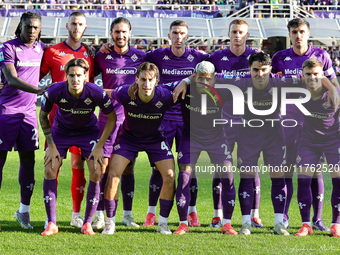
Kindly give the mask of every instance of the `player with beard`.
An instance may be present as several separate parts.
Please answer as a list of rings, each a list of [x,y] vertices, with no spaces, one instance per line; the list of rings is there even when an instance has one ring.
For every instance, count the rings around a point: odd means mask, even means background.
[[[307,20],[297,18],[289,21],[287,26],[290,39],[292,43],[292,48],[287,49],[277,52],[272,58],[273,73],[281,72],[284,75],[296,75],[302,73],[302,65],[304,61],[310,58],[316,58],[323,63],[323,69],[326,77],[330,79],[335,86],[339,87],[339,85],[333,68],[331,59],[326,51],[309,45],[308,41],[310,34],[310,26]],[[282,116],[285,119],[295,119],[299,124],[293,128],[284,128],[287,157],[287,164],[291,172],[285,174],[287,189],[287,196],[284,215],[284,221],[287,228],[289,225],[289,221],[288,212],[290,203],[293,193],[293,181],[292,179],[296,162],[296,155],[303,123],[303,117],[300,111],[293,105],[288,105],[286,115]],[[322,221],[322,210],[324,194],[324,186],[322,174],[319,173],[312,181],[313,208],[314,210],[313,223],[313,228],[324,231],[329,231],[329,230]]]
[[[40,40],[41,30],[41,17],[38,13],[30,12],[26,12],[21,15],[20,21],[15,32],[16,38],[8,41],[0,45],[0,57],[1,79],[4,85],[0,95],[0,121],[1,125],[0,132],[0,188],[2,180],[2,174],[8,151],[11,151],[13,147],[19,154],[20,165],[19,172],[19,179],[21,198],[20,206],[18,210],[14,215],[20,224],[22,228],[29,229],[33,228],[30,223],[30,203],[33,192],[35,182],[34,175],[35,155],[34,151],[39,148],[38,134],[39,132],[36,113],[37,94],[40,95],[45,91],[38,88],[40,65],[45,46]]]
[[[103,86],[104,89],[114,89],[123,85],[132,84],[135,80],[138,66],[145,61],[145,53],[135,48],[130,46],[129,42],[131,34],[131,24],[126,18],[118,17],[111,23],[110,34],[114,44],[110,51],[107,55],[99,51],[95,57],[95,75],[102,74]],[[121,224],[132,227],[140,227],[135,222],[132,216],[132,207],[134,191],[134,184],[135,182],[133,172],[134,162],[130,162],[122,175],[121,182],[121,187],[123,199],[123,220]],[[101,184],[101,190],[103,195],[105,185],[107,178],[107,172],[109,168],[109,160],[113,150],[113,145],[116,139],[119,129],[125,118],[123,106],[116,100],[112,99],[113,106],[117,115],[117,120],[116,125],[106,142],[103,148],[104,158],[103,174]],[[104,213],[104,203],[102,195],[97,209],[96,217],[92,225],[94,229],[98,229],[103,228],[105,224]],[[100,111],[99,120],[99,127],[102,132],[107,120],[106,116]]]
[[[72,12],[65,27],[68,31],[68,38],[64,41],[53,46],[48,47],[45,52],[43,58],[40,71],[40,78],[42,78],[50,72],[53,83],[67,80],[64,70],[66,63],[75,58],[83,58],[88,62],[90,67],[87,74],[87,80],[93,82],[94,78],[93,73],[93,57],[91,57],[87,49],[81,42],[82,37],[87,28],[85,15],[80,12]],[[72,180],[71,185],[71,190],[73,202],[73,210],[70,225],[80,228],[83,226],[83,220],[80,214],[81,204],[83,199],[86,182],[84,171],[84,161],[81,156],[81,152],[79,148],[75,147],[71,147],[69,150],[71,154]],[[49,115],[50,126],[52,127],[57,107],[57,105],[54,105],[52,110]],[[45,226],[46,228],[48,222],[46,220]]]

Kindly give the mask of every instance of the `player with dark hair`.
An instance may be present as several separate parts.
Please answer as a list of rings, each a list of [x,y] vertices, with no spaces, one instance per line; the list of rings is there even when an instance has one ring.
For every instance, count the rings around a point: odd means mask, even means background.
[[[250,55],[259,52],[259,51],[246,46],[246,41],[249,37],[249,25],[244,19],[236,19],[230,22],[228,35],[230,39],[230,47],[216,52],[212,53],[208,60],[215,65],[216,73],[221,73],[225,75],[231,75],[237,77],[243,78],[249,74],[249,66],[248,62]],[[219,179],[214,177],[212,184],[213,192],[214,214],[211,225],[213,227],[221,227],[222,212],[221,195],[221,183]],[[257,171],[254,181],[254,202],[252,207],[251,216],[252,225],[255,227],[263,227],[262,221],[259,215],[260,193],[260,179]],[[232,153],[234,149],[238,134],[239,126],[225,126],[224,129],[231,152]],[[228,120],[241,121],[242,116],[236,116],[232,114],[233,110],[233,105],[231,101],[227,101],[223,107],[223,118]]]
[[[33,228],[30,223],[30,203],[33,192],[35,182],[34,175],[35,155],[34,151],[39,148],[38,134],[39,132],[36,114],[36,110],[37,94],[40,95],[45,91],[38,88],[39,80],[40,63],[45,49],[45,45],[39,41],[41,33],[41,18],[38,13],[30,12],[24,12],[21,17],[17,28],[15,32],[16,38],[8,41],[0,45],[0,57],[1,79],[4,85],[0,95],[0,121],[1,125],[0,132],[0,186],[2,181],[2,173],[8,152],[13,148],[19,152],[20,163],[19,174],[19,180],[21,196],[21,201],[19,209],[14,215],[20,224],[22,228],[29,229]]]
[[[304,61],[310,58],[316,58],[323,63],[323,69],[326,77],[328,77],[335,86],[339,86],[337,79],[332,66],[332,62],[328,54],[325,50],[308,45],[308,41],[310,34],[310,24],[305,20],[301,18],[296,18],[291,20],[290,20],[287,26],[290,39],[292,44],[292,48],[287,49],[277,52],[273,57],[273,67],[272,72],[275,73],[279,72],[285,75],[296,75],[302,73],[302,65]],[[287,105],[287,114],[282,118],[287,119],[293,119],[299,122],[295,128],[284,128],[283,130],[285,134],[285,143],[287,154],[287,164],[291,172],[285,174],[287,189],[287,196],[284,217],[286,227],[289,227],[289,221],[288,212],[290,203],[293,193],[293,182],[292,178],[294,171],[294,166],[296,163],[296,155],[303,122],[303,116],[294,105]],[[324,186],[322,174],[318,173],[317,178],[312,178],[312,189],[314,214],[313,219],[313,228],[324,231],[330,231],[324,224],[321,217],[324,194]]]
[[[187,22],[180,20],[175,20],[170,25],[168,37],[171,42],[171,47],[164,49],[160,48],[147,53],[147,60],[157,65],[160,71],[160,84],[163,84],[178,81],[193,74],[197,64],[208,58],[208,54],[198,50],[187,48],[186,43],[189,37],[189,32]],[[176,149],[178,152],[178,145],[182,135],[183,123],[180,105],[175,105],[166,112],[162,123],[163,133],[172,149],[174,139],[176,139]],[[180,214],[180,221],[186,222],[191,226],[200,226],[197,215],[196,204],[198,188],[197,183],[197,179],[194,172],[192,176],[185,180],[189,183],[182,183],[190,188],[190,195],[189,199],[176,206],[182,207],[189,203],[188,212],[184,212],[184,210],[180,209],[183,213]],[[148,226],[153,226],[156,222],[156,207],[162,184],[162,179],[160,174],[155,167],[153,169],[149,184],[149,205],[146,218],[143,225]],[[180,175],[178,181],[182,182]]]
[[[145,53],[135,48],[130,46],[129,42],[131,35],[131,24],[126,18],[120,17],[112,21],[110,29],[110,34],[114,44],[111,48],[111,53],[105,54],[99,51],[95,57],[95,75],[102,74],[103,86],[104,89],[114,89],[123,85],[131,84],[135,81],[136,73],[138,66],[145,61]],[[121,187],[123,199],[123,219],[122,224],[132,227],[140,227],[135,222],[132,216],[132,207],[135,183],[133,171],[134,166],[134,162],[131,162],[123,173],[121,180]],[[103,195],[107,176],[109,162],[113,149],[113,145],[116,139],[119,129],[125,118],[123,106],[116,100],[112,99],[113,106],[117,115],[117,120],[116,125],[103,148],[104,158],[103,174],[101,182],[101,189]],[[97,210],[96,217],[92,225],[94,229],[100,229],[105,226],[104,203],[102,195]],[[102,132],[107,120],[104,114],[100,112],[99,119],[99,127]]]
[[[48,144],[44,160],[45,167],[44,190],[44,199],[46,211],[48,219],[48,227],[40,234],[48,236],[59,232],[56,222],[57,174],[69,147],[76,146],[81,149],[82,156],[86,159],[89,170],[89,183],[87,193],[87,202],[84,223],[81,229],[82,234],[94,235],[91,223],[99,200],[100,190],[101,166],[104,160],[102,148],[107,138],[115,125],[116,117],[111,101],[106,93],[99,87],[92,83],[86,82],[89,66],[86,60],[78,58],[70,60],[65,66],[65,70],[67,81],[58,83],[47,89],[43,96],[40,114],[40,123]],[[108,119],[101,136],[100,136],[95,113],[96,106],[99,106]],[[48,114],[52,109],[54,103],[58,105],[52,130],[48,120]]]
[[[305,61],[302,66],[303,70],[302,74],[303,80],[307,89],[311,94],[311,100],[304,105],[311,114],[310,116],[304,116],[303,125],[297,153],[298,185],[297,198],[298,196],[298,203],[302,220],[302,228],[294,235],[301,236],[306,236],[313,233],[312,227],[310,221],[310,210],[313,199],[312,196],[312,179],[316,177],[316,173],[328,171],[319,161],[320,157],[324,154],[327,160],[328,167],[332,180],[333,188],[331,197],[331,201],[333,216],[330,234],[336,237],[340,237],[340,143],[340,132],[339,128],[340,122],[340,109],[339,105],[329,104],[327,98],[329,92],[321,85],[321,79],[324,75],[324,68],[323,63],[314,58]],[[337,88],[337,92],[340,96],[340,88]]]
[[[113,98],[117,100],[120,104],[124,106],[125,118],[114,146],[111,161],[108,179],[106,184],[105,193],[105,207],[107,214],[107,221],[102,234],[114,234],[115,230],[115,217],[118,201],[118,187],[121,176],[124,170],[129,163],[134,161],[137,156],[139,151],[145,151],[148,155],[150,163],[156,165],[162,176],[163,180],[163,184],[160,197],[160,216],[157,231],[163,234],[171,234],[168,224],[168,217],[172,207],[175,189],[175,169],[173,157],[171,150],[165,138],[159,130],[165,112],[173,103],[172,93],[169,88],[162,86],[157,86],[159,78],[159,72],[157,66],[149,62],[145,62],[139,66],[136,76],[136,83],[138,87],[137,96],[133,101],[128,94],[129,86],[122,86],[117,88],[111,93]]]
[[[85,46],[81,44],[82,37],[87,27],[85,15],[81,12],[74,12],[70,14],[66,27],[68,31],[68,38],[64,41],[55,45],[48,47],[45,52],[43,58],[40,71],[41,72],[40,79],[50,72],[53,83],[67,80],[64,69],[66,63],[75,58],[84,58],[89,64],[89,69],[87,75],[88,80],[92,82],[94,81],[93,68],[93,59]],[[81,204],[83,199],[86,182],[84,170],[84,161],[81,156],[80,148],[72,147],[70,149],[71,157],[72,177],[71,188],[73,203],[73,210],[70,225],[81,228],[83,224],[83,220],[80,214]],[[53,126],[53,121],[56,113],[57,105],[55,105],[49,114],[50,126]],[[46,228],[48,223],[46,220],[45,226]]]

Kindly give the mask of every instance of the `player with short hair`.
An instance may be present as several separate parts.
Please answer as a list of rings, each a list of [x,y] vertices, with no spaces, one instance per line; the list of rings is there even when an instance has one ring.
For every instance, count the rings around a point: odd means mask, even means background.
[[[33,192],[35,181],[34,176],[35,152],[39,147],[38,135],[39,131],[36,114],[36,110],[37,94],[40,95],[45,91],[38,88],[40,65],[45,46],[40,40],[41,30],[41,17],[38,13],[30,12],[26,12],[21,15],[20,20],[15,32],[16,38],[8,41],[0,45],[0,57],[1,79],[4,85],[0,95],[0,121],[1,125],[0,132],[0,187],[2,180],[2,173],[8,152],[13,148],[18,151],[20,160],[19,177],[21,200],[19,210],[15,212],[14,216],[18,221],[22,228],[29,229],[33,228],[30,223],[30,203]]]
[[[181,20],[175,20],[170,25],[168,36],[172,46],[164,49],[160,48],[147,53],[147,60],[157,65],[157,66],[160,71],[160,84],[163,84],[178,81],[189,76],[194,73],[195,68],[198,63],[207,59],[209,55],[199,50],[191,49],[186,47],[186,43],[189,37],[189,29],[187,23]],[[162,123],[163,133],[172,149],[173,141],[176,138],[176,148],[178,152],[178,144],[181,138],[182,134],[183,123],[180,105],[175,105],[166,112]],[[149,184],[149,205],[146,218],[143,226],[153,226],[156,222],[156,207],[162,184],[162,179],[160,174],[154,167],[153,169]],[[183,185],[190,185],[190,199],[181,204],[190,203],[188,211],[188,220],[190,226],[200,226],[197,216],[196,204],[198,188],[197,185],[197,179],[193,172],[193,175],[187,181],[191,182]],[[182,181],[180,175],[178,181]]]
[[[145,53],[135,48],[130,46],[129,42],[131,35],[131,25],[128,19],[120,17],[112,21],[110,29],[110,34],[114,42],[113,46],[108,54],[98,52],[95,57],[95,75],[102,74],[103,86],[104,89],[114,89],[123,85],[132,84],[135,80],[137,68],[145,61]],[[134,162],[131,162],[123,173],[121,180],[121,188],[123,199],[123,219],[122,224],[132,227],[139,227],[132,217],[132,207],[135,183],[133,171],[134,166]],[[102,194],[104,194],[104,190],[107,178],[109,162],[113,149],[113,145],[116,139],[120,127],[125,119],[123,106],[116,100],[112,99],[113,106],[117,115],[117,120],[116,125],[103,148],[104,158],[104,174],[102,178],[101,185]],[[100,229],[105,226],[104,201],[102,195],[97,210],[96,217],[92,225],[94,229]],[[100,112],[99,119],[99,127],[102,132],[107,120],[104,114]]]
[[[85,14],[77,11],[70,14],[66,27],[68,31],[68,38],[64,41],[55,45],[48,47],[45,52],[43,58],[40,71],[40,79],[42,78],[50,72],[53,83],[67,80],[64,69],[66,63],[75,58],[84,58],[89,64],[89,69],[86,77],[92,82],[94,81],[93,68],[93,58],[89,53],[87,49],[81,42],[82,37],[87,27]],[[80,148],[72,147],[70,149],[71,157],[72,177],[71,188],[73,203],[73,210],[70,225],[81,228],[83,225],[83,219],[80,213],[81,205],[84,195],[86,181],[84,171],[84,161],[81,156]],[[53,126],[53,122],[57,107],[55,104],[53,108],[49,114],[50,126]],[[48,222],[46,221],[45,226],[47,227]]]
[[[68,148],[72,146],[76,146],[81,149],[82,156],[85,158],[89,169],[89,183],[87,193],[87,202],[84,223],[81,229],[81,232],[88,235],[94,235],[91,223],[97,207],[99,199],[100,191],[101,166],[104,160],[102,148],[107,138],[115,125],[116,117],[111,101],[106,93],[99,87],[92,83],[86,82],[89,66],[86,60],[79,58],[70,60],[65,66],[65,70],[67,81],[57,83],[47,89],[43,96],[40,114],[39,116],[42,129],[46,138],[48,145],[44,159],[45,169],[44,188],[44,200],[48,221],[48,227],[40,234],[46,236],[57,234],[59,230],[56,224],[57,173],[66,155]],[[108,119],[104,130],[100,136],[95,113],[96,106],[99,106]],[[48,119],[48,114],[52,109],[54,103],[58,105],[52,131]]]
[[[157,86],[159,78],[159,72],[156,65],[148,62],[139,65],[136,76],[136,82],[138,90],[136,99],[132,100],[128,94],[129,86],[122,86],[115,89],[112,93],[112,97],[124,106],[125,118],[114,146],[111,161],[108,179],[106,184],[105,193],[105,206],[107,214],[107,221],[102,234],[114,234],[115,230],[115,217],[119,195],[118,188],[120,178],[124,170],[129,163],[134,161],[137,156],[139,151],[145,151],[148,155],[151,165],[156,165],[162,175],[163,183],[160,198],[160,216],[157,231],[163,234],[171,234],[168,224],[168,217],[173,205],[173,201],[175,188],[175,169],[173,157],[171,150],[165,138],[159,130],[165,112],[173,103],[172,94],[168,87]]]
[[[195,166],[202,151],[207,151],[211,162],[215,165],[217,169],[224,169],[224,171],[216,171],[216,176],[221,180],[222,186],[223,226],[222,233],[232,235],[238,234],[231,225],[231,218],[234,210],[235,200],[235,191],[233,179],[233,174],[230,168],[232,164],[232,158],[222,126],[213,127],[212,123],[214,119],[221,119],[222,105],[216,105],[210,96],[207,104],[206,115],[202,115],[201,98],[202,93],[206,96],[214,91],[213,87],[216,81],[214,65],[210,62],[206,61],[202,61],[196,66],[192,81],[185,96],[181,103],[184,124],[183,133],[179,146],[178,155],[179,173],[177,190],[176,191],[176,199],[180,221],[180,225],[174,234],[182,235],[189,232],[188,223],[186,220],[188,212],[188,204],[185,202],[190,200],[190,188],[188,184],[192,172],[195,171]]]
[[[298,203],[302,220],[302,228],[294,235],[301,236],[306,236],[313,233],[310,221],[310,210],[312,202],[312,179],[315,178],[316,172],[325,170],[319,161],[323,153],[325,155],[332,180],[333,187],[331,201],[333,216],[330,234],[336,237],[340,237],[340,143],[340,132],[339,128],[340,122],[340,109],[339,105],[329,104],[327,98],[329,92],[321,85],[321,79],[324,75],[324,65],[314,57],[305,61],[302,66],[303,70],[302,74],[303,80],[307,89],[311,94],[311,100],[304,105],[306,109],[310,111],[311,116],[304,116],[302,131],[297,152],[298,184],[298,192],[297,190]],[[337,88],[337,92],[340,96],[340,88]]]
[[[305,20],[301,18],[296,18],[289,21],[287,27],[289,32],[289,36],[292,43],[292,48],[287,49],[277,52],[273,57],[273,67],[272,72],[275,73],[280,72],[284,75],[296,75],[302,73],[302,65],[304,61],[310,58],[316,58],[323,63],[323,69],[326,77],[328,77],[335,86],[339,86],[336,76],[332,67],[332,62],[327,52],[324,50],[308,45],[308,41],[310,34],[310,24]],[[299,122],[295,128],[284,128],[283,130],[285,134],[285,144],[287,152],[287,165],[289,166],[290,172],[285,174],[287,189],[287,195],[284,218],[286,227],[289,227],[289,221],[288,212],[290,203],[293,193],[293,183],[292,179],[296,162],[296,154],[300,137],[301,130],[303,122],[303,116],[294,105],[287,105],[287,114],[282,118],[287,119],[293,119]],[[313,205],[314,210],[313,223],[313,228],[325,231],[330,231],[324,224],[321,218],[324,192],[324,187],[322,174],[318,174],[317,178],[313,178],[312,183]]]
[[[215,65],[216,73],[221,73],[225,75],[231,75],[237,77],[243,78],[249,74],[249,66],[248,62],[250,55],[251,55],[260,51],[246,46],[246,40],[250,37],[248,23],[242,19],[236,19],[230,22],[228,35],[230,39],[230,47],[212,53],[208,60]],[[212,184],[214,208],[214,216],[210,226],[218,228],[222,226],[222,222],[221,185],[220,179],[214,177]],[[254,179],[254,186],[255,190],[254,195],[254,201],[251,213],[252,226],[256,227],[263,227],[262,221],[259,215],[260,191],[261,186],[259,177],[257,172]],[[225,126],[224,129],[230,148],[230,152],[233,152],[237,138],[239,126]],[[223,118],[228,120],[241,121],[242,117],[233,115],[233,105],[231,101],[227,101],[223,107]]]

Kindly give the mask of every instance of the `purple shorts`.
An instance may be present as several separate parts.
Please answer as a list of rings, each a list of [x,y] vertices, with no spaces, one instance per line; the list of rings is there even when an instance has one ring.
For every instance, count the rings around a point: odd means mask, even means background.
[[[166,139],[171,149],[173,144],[173,140],[175,139],[176,145],[176,151],[178,151],[179,143],[180,139],[181,140],[183,132],[183,121],[171,120],[167,120],[163,119],[161,126],[161,131],[163,135]]]
[[[229,147],[230,145],[230,150],[232,153],[235,147],[235,144],[237,141],[239,131],[240,127],[236,125],[234,125],[231,127],[230,125],[226,125],[225,124],[224,129],[225,137],[226,135],[228,142]],[[229,119],[227,117],[223,117],[228,120],[228,123],[230,123]]]
[[[104,157],[109,158],[110,158],[113,151],[113,146],[115,142],[119,132],[120,126],[121,126],[123,122],[125,117],[124,114],[122,115],[117,116],[117,120],[116,124],[108,138],[105,143],[103,147],[103,153]],[[107,122],[107,119],[105,115],[100,115],[98,123],[98,124],[100,132],[101,135],[103,131]]]
[[[113,148],[113,154],[117,154],[122,156],[126,158],[132,162],[138,156],[138,152],[143,151],[147,153],[150,163],[153,167],[153,163],[163,160],[169,159],[173,159],[173,155],[169,146],[165,138],[157,140],[151,141],[135,141],[128,137],[124,133],[123,135],[118,136]]]
[[[310,140],[305,138],[301,138],[298,149],[297,154],[296,163],[298,167],[307,167],[313,165],[315,166],[320,163],[320,157],[324,154],[326,158],[329,165],[338,166],[340,165],[340,139],[336,139],[326,142],[314,142]]]
[[[11,151],[13,147],[17,151],[33,151],[39,149],[39,142],[38,135],[39,131],[37,119],[36,117],[13,117],[8,115],[4,115],[0,114],[0,150]]]
[[[94,127],[86,132],[73,132],[67,131],[54,125],[52,129],[52,136],[55,144],[61,157],[65,157],[70,146],[75,146],[81,149],[81,153],[82,157],[87,158],[89,157],[92,151],[96,145],[99,139],[99,131],[98,127]]]
[[[247,126],[245,127],[240,127],[239,131],[237,155],[238,155],[238,168],[247,166],[252,167],[258,165],[258,161],[261,152],[263,152],[264,164],[274,166],[280,166],[285,164],[285,157],[284,136],[282,131],[281,126],[270,127],[266,127],[256,128]]]
[[[223,134],[219,135],[221,136],[216,137],[213,141],[209,141],[209,143],[205,143],[191,139],[190,139],[188,135],[183,135],[179,145],[178,160],[178,164],[196,164],[199,157],[202,151],[206,151],[208,153],[211,163],[218,164],[229,162],[233,162],[232,158],[227,141]]]
[[[296,163],[297,152],[302,130],[302,125],[298,125],[295,127],[284,127],[283,130],[285,136],[286,154],[286,159],[287,165],[295,165]]]

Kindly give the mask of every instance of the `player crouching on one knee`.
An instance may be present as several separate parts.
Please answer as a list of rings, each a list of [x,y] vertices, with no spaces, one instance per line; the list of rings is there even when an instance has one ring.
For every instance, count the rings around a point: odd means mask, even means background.
[[[86,60],[82,59],[72,59],[66,64],[65,69],[67,81],[60,82],[47,89],[43,96],[40,114],[40,123],[48,144],[44,160],[45,167],[44,190],[44,199],[46,211],[48,219],[48,226],[40,235],[52,235],[58,233],[59,230],[56,224],[57,172],[60,167],[69,147],[74,146],[81,148],[82,155],[86,160],[89,170],[90,181],[87,193],[87,201],[84,224],[80,231],[85,234],[94,235],[91,223],[99,201],[100,189],[101,167],[104,158],[102,149],[105,142],[114,127],[116,120],[116,116],[111,101],[106,93],[99,87],[92,83],[86,82],[86,76],[89,66]],[[98,122],[94,111],[96,106],[99,106],[108,119],[108,121],[101,136],[99,136]],[[52,108],[53,104],[57,104],[58,108],[53,126],[52,131],[48,120],[48,115]]]

